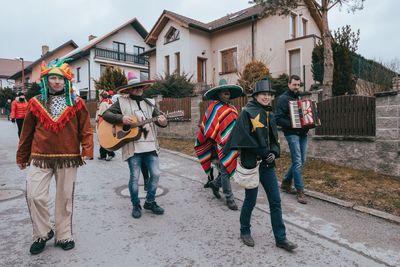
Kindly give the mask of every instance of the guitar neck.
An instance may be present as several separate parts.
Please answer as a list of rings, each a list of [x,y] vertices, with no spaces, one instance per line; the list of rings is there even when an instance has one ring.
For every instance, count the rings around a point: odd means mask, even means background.
[[[159,118],[155,117],[153,118],[152,118],[141,121],[131,124],[131,127],[137,127],[142,126],[149,123],[157,121],[157,119]]]

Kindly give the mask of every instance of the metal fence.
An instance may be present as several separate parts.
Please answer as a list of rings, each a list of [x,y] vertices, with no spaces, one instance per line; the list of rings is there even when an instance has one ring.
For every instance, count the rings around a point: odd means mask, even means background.
[[[352,96],[340,96],[331,98],[318,103],[318,110],[321,121],[321,127],[317,127],[315,133],[317,135],[349,136],[376,136],[375,109],[375,97],[359,96]]]

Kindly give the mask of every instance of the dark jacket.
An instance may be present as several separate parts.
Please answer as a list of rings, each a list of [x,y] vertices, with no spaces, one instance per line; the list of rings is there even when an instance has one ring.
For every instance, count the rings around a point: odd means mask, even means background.
[[[275,117],[277,125],[282,127],[282,131],[286,134],[306,135],[308,133],[308,129],[295,129],[291,127],[290,115],[289,106],[289,101],[297,100],[301,99],[300,98],[299,94],[296,94],[289,89],[288,89],[278,98],[277,102],[276,111]]]
[[[240,113],[236,124],[224,149],[224,153],[228,152],[231,150],[240,150],[241,164],[246,168],[254,168],[256,165],[257,159],[265,159],[270,153],[274,153],[277,159],[280,155],[280,145],[279,145],[277,128],[273,113],[271,111],[271,107],[263,107],[254,100],[251,100]]]

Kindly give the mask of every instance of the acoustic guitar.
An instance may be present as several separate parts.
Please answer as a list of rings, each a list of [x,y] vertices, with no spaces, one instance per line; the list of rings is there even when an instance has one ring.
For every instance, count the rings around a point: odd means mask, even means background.
[[[100,115],[99,118],[97,132],[100,145],[105,149],[113,151],[117,150],[127,143],[133,141],[137,140],[141,138],[142,133],[147,134],[145,130],[142,126],[149,123],[157,121],[157,117],[152,118],[143,120],[142,121],[138,120],[136,116],[132,115],[131,114],[131,118],[135,121],[132,124],[128,125],[120,123],[121,124],[113,124],[106,122]],[[164,114],[167,119],[171,120],[180,118],[184,116],[184,111],[175,111],[170,113]]]

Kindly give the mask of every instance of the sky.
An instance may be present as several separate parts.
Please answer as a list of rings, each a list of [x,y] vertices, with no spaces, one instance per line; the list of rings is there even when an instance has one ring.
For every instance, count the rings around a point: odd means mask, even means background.
[[[248,0],[138,0],[10,0],[0,0],[1,9],[0,14],[0,58],[12,59],[16,57],[21,57],[25,60],[34,61],[40,57],[42,45],[49,45],[50,51],[72,39],[79,47],[87,43],[89,35],[101,36],[111,31],[132,18],[136,17],[149,32],[164,9],[207,23],[223,16],[249,7]],[[400,0],[365,0],[364,9],[353,14],[347,12],[344,6],[341,11],[336,5],[330,12],[329,19],[330,29],[334,30],[345,25],[350,25],[354,31],[360,28],[360,39],[357,52],[369,59],[373,59],[387,63],[400,58],[400,39],[397,34],[400,24],[400,17],[397,13],[400,8]]]

